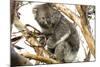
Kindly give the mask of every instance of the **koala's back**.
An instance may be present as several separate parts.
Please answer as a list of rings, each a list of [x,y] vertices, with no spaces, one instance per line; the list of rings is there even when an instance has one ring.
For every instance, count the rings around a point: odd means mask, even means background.
[[[69,34],[68,38],[65,39],[65,41],[67,41],[70,45],[72,48],[76,48],[77,49],[72,49],[73,51],[77,51],[79,47],[79,42],[80,44],[79,40],[79,36],[78,33],[76,29],[76,26],[72,23],[71,23],[63,16],[62,16],[59,22],[55,27],[54,29],[54,33],[56,37],[57,41],[58,40],[62,37],[67,34]],[[69,33],[69,31],[70,31],[70,32]]]
[[[64,35],[68,34],[69,36],[63,41],[59,43],[55,49],[55,54],[59,60],[63,61],[64,62],[72,62],[75,58],[77,55],[77,53],[79,49],[79,45],[80,43],[78,33],[76,29],[75,25],[66,20],[67,19],[62,16],[62,19],[61,17],[60,21],[54,29],[55,33],[56,41],[58,41],[62,38],[64,38]]]

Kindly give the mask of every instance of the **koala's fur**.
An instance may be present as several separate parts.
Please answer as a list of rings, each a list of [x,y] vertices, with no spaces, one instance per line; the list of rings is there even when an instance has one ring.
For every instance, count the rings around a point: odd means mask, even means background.
[[[36,13],[36,17],[35,18],[41,27],[43,31],[43,32],[48,38],[46,44],[48,48],[48,50],[56,56],[56,58],[62,62],[71,62],[76,58],[78,50],[79,50],[79,42],[80,44],[79,38],[75,25],[69,22],[60,12],[53,9],[50,5],[50,3],[48,4],[39,5],[34,9],[37,9]]]

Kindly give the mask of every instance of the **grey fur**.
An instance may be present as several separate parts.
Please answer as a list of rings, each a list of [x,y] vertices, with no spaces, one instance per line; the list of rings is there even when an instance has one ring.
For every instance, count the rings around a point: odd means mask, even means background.
[[[43,32],[48,38],[47,42],[46,43],[46,44],[53,54],[55,54],[56,58],[62,62],[72,62],[75,58],[77,55],[77,53],[79,49],[79,38],[75,25],[69,22],[60,12],[53,9],[50,5],[51,4],[42,4],[44,5],[40,5],[35,8],[36,10],[37,8],[36,15],[36,19],[37,21],[40,25],[43,30]]]

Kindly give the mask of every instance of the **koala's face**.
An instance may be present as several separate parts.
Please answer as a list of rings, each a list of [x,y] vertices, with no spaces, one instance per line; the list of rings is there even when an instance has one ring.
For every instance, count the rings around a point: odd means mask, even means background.
[[[41,5],[35,8],[36,10],[35,14],[35,18],[38,23],[42,29],[43,31],[43,33],[50,33],[52,31],[52,27],[53,25],[51,21],[51,14],[49,10],[50,10],[48,6],[44,5]],[[53,19],[52,18],[52,20],[53,20]]]
[[[49,28],[51,23],[50,20],[50,15],[48,9],[49,8],[45,6],[41,6],[36,8],[37,9],[36,13],[36,17],[35,18],[38,22],[42,28],[47,28],[48,29]],[[48,20],[49,20],[49,21],[48,22]]]
[[[44,4],[40,5],[35,8],[36,9],[36,13],[35,11],[36,15],[35,18],[38,23],[43,30],[43,33],[48,33],[46,34],[50,33],[49,34],[53,32],[55,26],[60,20],[61,14],[57,11],[52,8],[47,4]]]

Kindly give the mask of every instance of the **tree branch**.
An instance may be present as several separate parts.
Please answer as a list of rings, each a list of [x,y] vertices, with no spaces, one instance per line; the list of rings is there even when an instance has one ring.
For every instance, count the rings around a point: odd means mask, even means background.
[[[84,6],[78,5],[76,7],[80,15],[80,19],[81,23],[83,29],[82,30],[84,36],[88,44],[88,46],[90,50],[90,51],[93,55],[95,58],[95,51],[94,40],[91,34],[88,29],[88,23],[87,25],[88,22],[86,16],[86,15],[83,8],[82,7]]]
[[[48,64],[55,64],[59,63],[59,62],[50,58],[46,57],[44,57],[36,55],[31,54],[27,52],[20,55],[23,55],[25,57],[36,60],[47,63]]]
[[[73,21],[77,23],[80,28],[82,28],[81,24],[80,23],[80,17],[78,16],[73,12],[69,9],[63,4],[51,4],[51,8],[52,7],[57,10],[61,12],[62,12],[67,16]]]
[[[11,48],[11,66],[24,65],[32,65],[34,64],[30,63],[28,59],[16,53],[13,47],[11,46],[10,50]]]

